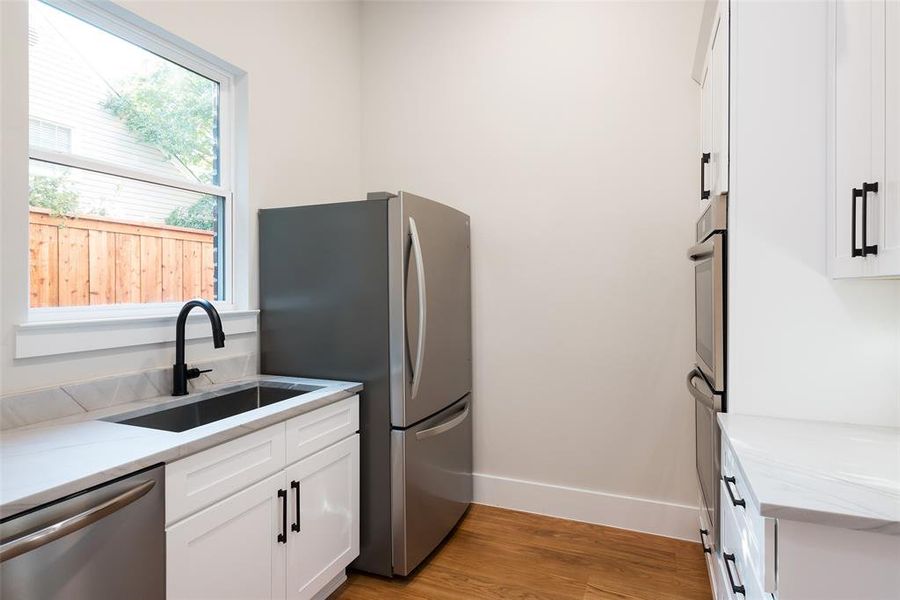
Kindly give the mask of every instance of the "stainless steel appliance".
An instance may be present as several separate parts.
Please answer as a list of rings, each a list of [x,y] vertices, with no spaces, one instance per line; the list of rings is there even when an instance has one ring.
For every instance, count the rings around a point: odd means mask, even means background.
[[[700,533],[705,550],[714,551],[718,546],[719,485],[720,461],[720,433],[716,413],[726,410],[726,360],[727,226],[727,195],[714,196],[696,225],[696,244],[687,253],[694,265],[695,283],[695,366],[687,376],[687,386],[695,401],[695,424],[696,466],[707,520]]]
[[[158,466],[67,497],[21,514],[9,517],[0,522],[0,598],[42,600],[76,599],[109,600],[129,599],[142,600],[165,600],[165,550],[164,467]]]
[[[261,369],[267,373],[364,382],[360,405],[361,461],[361,552],[353,567],[381,575],[408,575],[452,529],[467,508],[472,498],[471,329],[469,217],[453,208],[407,193],[371,193],[365,201],[262,210],[259,214],[260,249]]]

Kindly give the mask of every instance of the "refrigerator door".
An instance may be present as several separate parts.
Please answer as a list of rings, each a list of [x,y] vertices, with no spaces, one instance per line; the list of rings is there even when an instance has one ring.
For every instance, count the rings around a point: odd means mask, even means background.
[[[392,485],[393,569],[395,574],[407,575],[436,548],[461,518],[472,500],[472,435],[471,396],[467,395],[462,400],[433,417],[411,428],[403,430],[395,429],[391,432]]]
[[[394,427],[407,427],[433,415],[457,401],[471,390],[471,315],[469,217],[450,207],[400,191],[400,198],[392,201],[391,227],[403,233],[395,239],[395,253],[401,263],[399,270],[393,265],[398,276],[395,281],[392,313],[397,322],[392,324],[392,371],[403,380],[392,395],[391,422]]]

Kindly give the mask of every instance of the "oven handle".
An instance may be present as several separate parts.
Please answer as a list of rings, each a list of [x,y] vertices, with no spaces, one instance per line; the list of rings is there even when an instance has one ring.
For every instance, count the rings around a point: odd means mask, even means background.
[[[715,245],[711,240],[694,246],[689,249],[688,254],[689,260],[696,261],[713,255],[715,250]]]
[[[696,367],[689,372],[686,382],[688,390],[696,400],[707,406],[717,412],[721,411],[720,402],[715,394],[711,393],[705,393],[693,383],[695,379],[700,379],[709,390],[701,373]]]

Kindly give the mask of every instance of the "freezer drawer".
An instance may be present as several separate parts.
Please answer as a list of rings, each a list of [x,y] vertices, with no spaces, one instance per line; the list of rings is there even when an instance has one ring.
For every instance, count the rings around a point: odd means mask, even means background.
[[[392,431],[391,448],[392,457],[393,533],[393,570],[395,574],[407,575],[430,554],[459,521],[472,499],[472,437],[471,394],[467,396],[433,417],[409,429]]]

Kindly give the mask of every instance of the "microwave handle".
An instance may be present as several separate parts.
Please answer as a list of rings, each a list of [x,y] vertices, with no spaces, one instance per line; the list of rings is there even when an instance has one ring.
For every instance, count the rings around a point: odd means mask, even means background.
[[[715,250],[715,246],[713,242],[709,241],[691,247],[688,252],[688,256],[690,260],[695,261],[703,259],[713,255]]]

